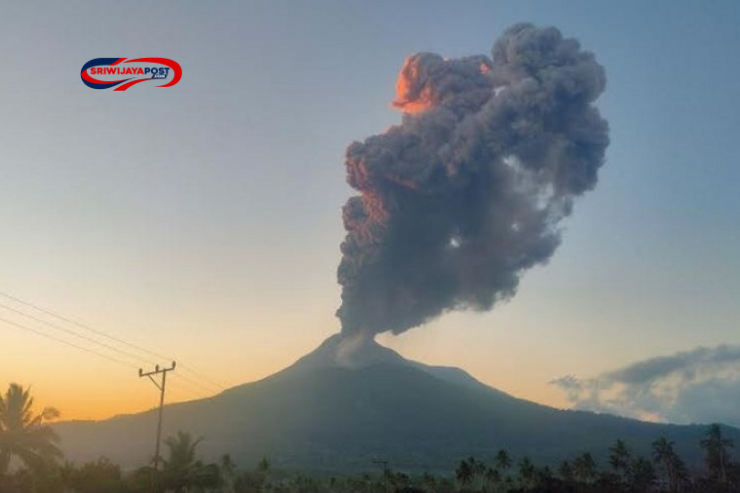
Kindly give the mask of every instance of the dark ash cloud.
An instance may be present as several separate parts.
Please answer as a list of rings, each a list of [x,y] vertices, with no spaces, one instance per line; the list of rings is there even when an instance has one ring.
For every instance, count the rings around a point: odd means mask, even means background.
[[[404,112],[402,123],[381,134],[350,145],[346,152],[347,182],[361,194],[350,199],[342,210],[347,235],[341,246],[342,257],[337,276],[342,288],[342,304],[338,311],[343,334],[375,334],[387,331],[400,333],[454,309],[486,310],[515,294],[521,275],[534,265],[546,263],[560,243],[560,221],[571,213],[574,199],[595,186],[608,142],[608,126],[593,104],[605,87],[605,73],[592,54],[582,50],[577,40],[564,38],[557,29],[521,24],[509,28],[493,47],[492,59],[482,55],[450,60],[427,52],[407,58],[400,74],[394,106]]]
[[[590,379],[579,379],[573,376],[563,377],[550,382],[562,389],[574,408],[616,414],[638,418],[679,423],[703,423],[720,422],[740,427],[740,346],[721,345],[713,348],[702,347],[668,356],[654,357]]]

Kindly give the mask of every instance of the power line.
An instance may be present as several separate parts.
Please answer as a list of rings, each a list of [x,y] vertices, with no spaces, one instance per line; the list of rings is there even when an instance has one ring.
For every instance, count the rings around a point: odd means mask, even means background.
[[[197,387],[202,390],[203,390],[209,394],[213,394],[213,389],[205,386],[192,379],[182,375],[183,374],[176,374],[172,376],[187,383],[193,386]]]
[[[31,332],[43,337],[47,338],[66,345],[76,349],[84,351],[98,356],[131,368],[135,368],[137,367],[129,363],[91,349],[70,342],[50,335],[44,332],[34,329],[0,317],[0,321],[13,326],[17,328]]]
[[[219,388],[220,390],[224,390],[227,388],[219,383],[212,380],[201,373],[193,369],[181,364],[180,368],[185,370],[195,376],[209,383],[214,386]]]
[[[110,350],[148,364],[152,362],[136,355],[122,350],[89,337],[85,336],[74,331],[47,321],[0,303],[0,307],[18,314],[56,329],[93,343]]]
[[[78,345],[63,339],[52,336],[47,333],[0,317],[0,321],[17,328],[65,345],[72,348],[86,352],[111,361],[126,367],[136,369],[137,367],[130,363],[83,346]],[[193,386],[200,388],[204,393],[195,394],[191,391],[185,391],[186,396],[196,399],[202,399],[211,395],[213,391],[195,381],[181,375],[174,375],[177,379],[188,383]],[[182,388],[178,381],[173,382],[178,388]]]
[[[54,311],[47,309],[4,292],[0,291],[0,295],[17,303],[21,304],[95,334],[149,355],[161,360],[172,360],[172,358],[162,355],[96,329],[90,326],[64,316]],[[93,342],[109,349],[128,356],[143,362],[152,363],[152,361],[140,357],[133,354],[113,347],[91,338],[86,337],[75,332],[69,329],[63,328],[42,319],[37,318],[1,304],[0,306],[45,324],[72,334],[83,339]],[[180,363],[180,368],[185,370],[193,376],[200,379],[221,390],[225,390],[224,386],[216,382],[194,369]]]
[[[172,397],[178,402],[199,401],[208,402],[208,399],[214,395],[212,391],[206,391],[199,390],[181,380],[176,375],[172,374],[172,380],[168,380],[168,391],[170,391],[169,385],[172,385]]]
[[[107,349],[147,364],[153,364],[151,361],[134,354],[85,336],[66,328],[34,316],[0,303],[0,307],[46,325],[53,328],[98,345]],[[213,389],[201,384],[194,380],[178,374],[177,377],[209,393],[213,393]],[[213,386],[218,387],[223,390],[223,387],[215,383],[208,381]]]
[[[89,326],[61,315],[55,312],[18,298],[3,292],[0,292],[0,296],[4,297],[59,319],[83,329],[84,329],[101,336],[143,352],[160,359],[172,359],[167,357],[130,343],[119,338],[110,335],[106,333],[95,329]]]

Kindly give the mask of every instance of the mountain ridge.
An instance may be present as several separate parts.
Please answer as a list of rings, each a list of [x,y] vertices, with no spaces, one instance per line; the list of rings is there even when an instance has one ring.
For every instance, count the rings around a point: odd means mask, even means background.
[[[239,385],[223,391],[229,392],[235,389],[281,375],[291,374],[325,368],[339,367],[354,369],[370,366],[387,365],[402,365],[419,369],[436,377],[449,382],[474,388],[484,391],[509,395],[480,381],[461,368],[437,365],[430,365],[407,359],[395,351],[379,344],[372,338],[357,337],[349,343],[350,349],[343,355],[342,346],[343,339],[341,334],[334,334],[322,342],[316,349],[301,357],[289,366],[258,381]]]
[[[658,424],[580,411],[564,411],[513,397],[480,382],[459,368],[435,367],[409,360],[371,340],[355,340],[332,336],[316,349],[283,370],[258,381],[233,387],[211,398],[165,406],[164,436],[183,430],[205,438],[199,449],[205,457],[214,459],[227,452],[240,464],[253,464],[267,455],[277,467],[336,472],[369,469],[373,458],[382,457],[398,468],[409,470],[449,471],[459,459],[472,455],[490,459],[497,450],[503,447],[515,456],[527,456],[539,463],[554,463],[588,449],[598,458],[617,439],[623,439],[640,454],[650,454],[650,442],[662,435],[676,442],[677,450],[691,462],[700,460],[699,441],[706,427]],[[99,422],[72,422],[56,424],[66,453],[72,460],[85,461],[105,455],[128,468],[143,465],[152,454],[156,412],[152,410]],[[740,431],[728,428],[728,437],[740,441]],[[110,444],[121,444],[111,450]]]

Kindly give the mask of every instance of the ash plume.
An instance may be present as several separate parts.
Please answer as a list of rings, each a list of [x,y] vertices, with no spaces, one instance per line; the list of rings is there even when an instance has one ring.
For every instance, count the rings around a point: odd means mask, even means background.
[[[406,60],[397,81],[395,107],[403,112],[402,123],[378,135],[351,144],[346,151],[347,182],[361,194],[350,198],[342,210],[347,235],[341,246],[343,257],[337,271],[342,289],[342,305],[337,312],[344,335],[407,331],[451,309],[490,310],[497,302],[514,296],[522,272],[535,265],[546,263],[560,243],[560,221],[571,213],[574,198],[595,187],[609,141],[607,123],[592,104],[605,89],[606,75],[592,53],[582,50],[577,40],[564,38],[557,29],[521,24],[510,27],[492,48],[492,59],[482,55],[450,60],[431,53],[417,53]]]

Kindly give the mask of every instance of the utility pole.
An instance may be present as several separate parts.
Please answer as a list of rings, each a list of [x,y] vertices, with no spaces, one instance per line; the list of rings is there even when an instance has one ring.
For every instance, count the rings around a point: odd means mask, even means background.
[[[383,474],[387,475],[390,470],[388,467],[388,462],[387,460],[377,459],[373,459],[371,462],[377,466],[383,466]]]
[[[383,484],[386,491],[390,491],[390,482],[389,484],[390,476],[389,461],[381,459],[372,459],[372,463],[376,465],[381,465],[383,468]]]
[[[375,459],[371,461],[371,462],[376,465],[380,465],[383,467],[383,471],[386,476],[389,471],[388,467],[389,461],[385,460],[377,459]]]
[[[152,491],[155,491],[155,479],[159,464],[160,458],[160,448],[162,424],[163,410],[166,382],[166,378],[167,372],[175,370],[176,363],[174,360],[169,368],[161,368],[157,364],[154,370],[146,373],[141,369],[139,369],[139,377],[148,377],[160,391],[160,401],[158,413],[158,418],[154,464],[154,469],[152,473]],[[161,381],[157,382],[152,375],[156,375],[161,373]]]

